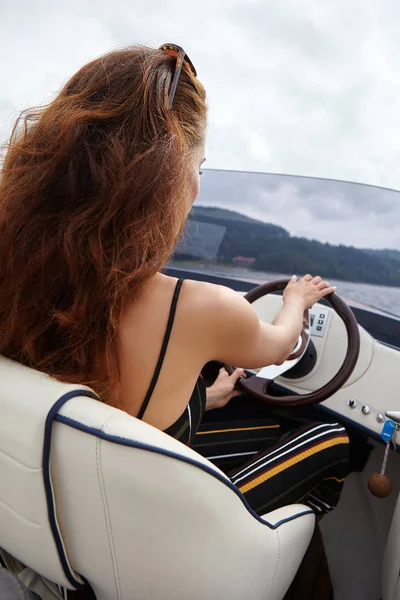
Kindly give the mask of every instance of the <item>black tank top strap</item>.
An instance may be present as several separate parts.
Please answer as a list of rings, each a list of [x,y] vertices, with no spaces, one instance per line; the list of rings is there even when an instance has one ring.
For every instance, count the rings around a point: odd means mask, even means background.
[[[180,279],[177,282],[171,304],[170,312],[164,337],[161,349],[155,370],[146,395],[137,417],[137,418],[142,419],[150,400],[158,380],[165,356],[171,333],[173,325],[179,294],[184,280]]]

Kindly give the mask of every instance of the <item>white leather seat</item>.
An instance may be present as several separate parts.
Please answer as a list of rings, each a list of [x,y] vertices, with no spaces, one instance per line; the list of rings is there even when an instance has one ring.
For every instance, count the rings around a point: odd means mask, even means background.
[[[65,587],[74,588],[85,579],[90,582],[98,600],[132,599],[197,600],[230,599],[279,600],[284,596],[307,548],[314,528],[314,517],[307,507],[300,505],[287,506],[260,518],[252,512],[239,492],[221,472],[205,459],[176,440],[121,411],[101,403],[88,388],[63,383],[0,356],[0,543],[3,549],[42,576]]]

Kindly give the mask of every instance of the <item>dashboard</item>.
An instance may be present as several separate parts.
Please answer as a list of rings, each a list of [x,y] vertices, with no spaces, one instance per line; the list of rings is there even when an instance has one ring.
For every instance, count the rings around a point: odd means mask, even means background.
[[[361,344],[359,357],[353,373],[341,389],[321,404],[321,407],[336,415],[343,421],[348,421],[373,437],[379,438],[386,420],[385,411],[400,411],[400,388],[399,384],[400,366],[400,351],[375,340],[363,327],[359,326]],[[279,367],[273,366],[259,370],[256,374],[274,379],[274,381],[289,390],[301,394],[311,392],[325,385],[338,371],[344,359],[347,347],[347,336],[343,322],[333,309],[321,304],[316,304],[310,311],[311,339],[315,356],[311,368],[304,376],[294,377],[287,371],[294,365],[287,363]],[[274,295],[268,295],[254,302],[253,306],[260,319],[271,322],[282,306],[282,297]],[[396,443],[400,450],[400,433]]]

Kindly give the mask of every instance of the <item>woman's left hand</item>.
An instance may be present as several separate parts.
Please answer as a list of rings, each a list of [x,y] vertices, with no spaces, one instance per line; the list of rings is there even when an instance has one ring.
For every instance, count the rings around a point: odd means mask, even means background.
[[[217,379],[214,381],[213,385],[207,388],[206,405],[206,410],[221,408],[227,404],[231,398],[242,394],[243,393],[234,389],[234,388],[238,380],[242,377],[246,377],[243,368],[237,368],[230,376],[224,367],[222,367],[219,372]]]

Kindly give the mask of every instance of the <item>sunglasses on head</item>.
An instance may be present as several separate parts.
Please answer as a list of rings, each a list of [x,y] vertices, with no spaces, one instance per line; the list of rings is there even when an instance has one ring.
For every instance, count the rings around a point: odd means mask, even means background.
[[[166,53],[169,56],[176,59],[175,71],[169,94],[169,108],[172,108],[173,102],[182,68],[184,64],[188,67],[191,73],[196,77],[197,73],[195,68],[192,62],[182,47],[174,44],[167,43],[160,46],[159,49]]]

